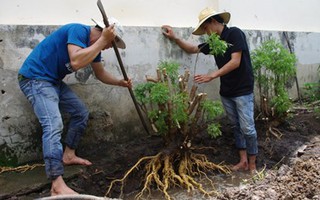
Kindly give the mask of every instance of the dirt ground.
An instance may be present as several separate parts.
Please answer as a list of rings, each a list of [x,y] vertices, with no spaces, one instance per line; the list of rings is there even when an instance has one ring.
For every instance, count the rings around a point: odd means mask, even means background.
[[[273,199],[302,199],[320,199],[320,118],[311,113],[300,113],[295,114],[294,116],[278,128],[283,134],[280,140],[271,137],[270,139],[264,135],[263,128],[259,127],[259,146],[260,150],[258,164],[261,173],[263,166],[267,166],[261,178],[253,177],[257,179],[252,181],[242,189],[238,187],[230,187],[223,193],[216,198],[219,199]]]
[[[254,175],[243,187],[235,186],[226,188],[217,195],[209,198],[212,199],[296,199],[320,199],[320,118],[315,113],[302,109],[294,112],[284,123],[277,127],[282,134],[281,140],[271,135],[266,135],[266,127],[264,123],[260,121],[256,121],[256,128],[258,133],[259,149],[259,153],[257,161],[258,174]],[[142,156],[155,155],[164,147],[161,138],[156,136],[143,137],[124,144],[105,143],[99,146],[92,147],[92,149],[81,150],[77,153],[89,159],[95,164],[89,167],[76,177],[66,181],[66,183],[78,192],[98,196],[104,196],[107,190],[109,183],[115,178],[121,178],[127,170],[137,162]],[[211,139],[205,132],[198,135],[194,142],[194,146],[200,146],[213,147],[213,149],[203,151],[213,163],[237,164],[238,160],[237,151],[234,146],[234,142],[230,127],[226,119],[221,120],[223,135],[217,139]],[[141,189],[143,174],[137,169],[128,179],[124,188],[124,193],[127,194]],[[109,198],[119,198],[119,187],[115,187]],[[47,196],[50,188],[46,188],[42,191],[38,191],[38,195],[43,196]],[[211,172],[213,176],[217,172]],[[122,198],[126,200],[126,195]]]

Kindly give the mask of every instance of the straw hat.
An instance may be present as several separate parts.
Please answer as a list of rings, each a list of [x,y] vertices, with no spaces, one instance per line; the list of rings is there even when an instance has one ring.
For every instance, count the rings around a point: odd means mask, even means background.
[[[114,24],[116,34],[115,41],[117,47],[123,49],[127,48],[126,47],[126,46],[125,42],[121,39],[122,34],[123,36],[123,32],[124,32],[122,27],[118,21],[114,18],[108,18],[109,25],[110,24]],[[97,26],[102,29],[105,27],[105,24],[99,21],[97,21],[93,19],[91,19],[96,25]]]
[[[212,8],[208,7],[206,8],[200,12],[199,17],[198,15],[199,22],[196,28],[194,29],[193,34],[196,35],[201,35],[206,33],[199,27],[209,18],[218,15],[223,19],[224,24],[227,24],[229,22],[230,18],[230,13],[228,12],[217,12]]]

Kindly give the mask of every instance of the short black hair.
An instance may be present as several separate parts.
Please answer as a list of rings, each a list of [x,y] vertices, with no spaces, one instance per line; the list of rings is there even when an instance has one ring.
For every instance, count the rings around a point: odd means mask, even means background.
[[[95,28],[99,29],[100,31],[104,30],[98,25],[96,25]]]
[[[223,18],[219,15],[215,15],[210,17],[206,20],[205,21],[204,23],[207,23],[211,22],[212,19],[214,19],[219,23],[223,24],[224,22]]]

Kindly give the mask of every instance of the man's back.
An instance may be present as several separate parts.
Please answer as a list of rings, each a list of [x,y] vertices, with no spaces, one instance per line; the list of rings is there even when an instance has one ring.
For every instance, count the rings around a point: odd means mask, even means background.
[[[67,47],[68,44],[73,44],[85,48],[89,46],[90,36],[90,27],[85,25],[77,24],[68,24],[61,27],[39,43],[27,58],[18,73],[28,78],[42,80],[46,80],[55,83],[60,81],[68,74],[73,72],[73,71],[70,65],[70,60]]]

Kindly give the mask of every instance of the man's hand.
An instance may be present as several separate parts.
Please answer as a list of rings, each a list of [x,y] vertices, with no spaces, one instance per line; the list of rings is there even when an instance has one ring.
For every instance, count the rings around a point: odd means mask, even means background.
[[[162,32],[164,36],[168,38],[174,42],[182,49],[186,52],[189,53],[198,53],[199,49],[197,45],[194,45],[176,36],[174,32],[172,27],[168,25],[163,25],[162,28],[163,31]]]
[[[177,39],[175,35],[171,26],[167,25],[163,25],[162,28],[163,32],[162,30],[163,35],[164,35],[171,40],[175,40]]]
[[[101,35],[101,39],[102,37],[103,39],[107,44],[112,42],[115,39],[116,35],[115,31],[114,24],[111,24],[109,27],[105,28],[104,27]]]
[[[194,81],[197,83],[201,83],[210,82],[212,79],[213,81],[213,77],[209,75],[195,75],[194,77]]]
[[[123,79],[121,80],[120,80],[118,85],[124,87],[132,88],[132,83],[131,79],[128,79],[127,81]]]

